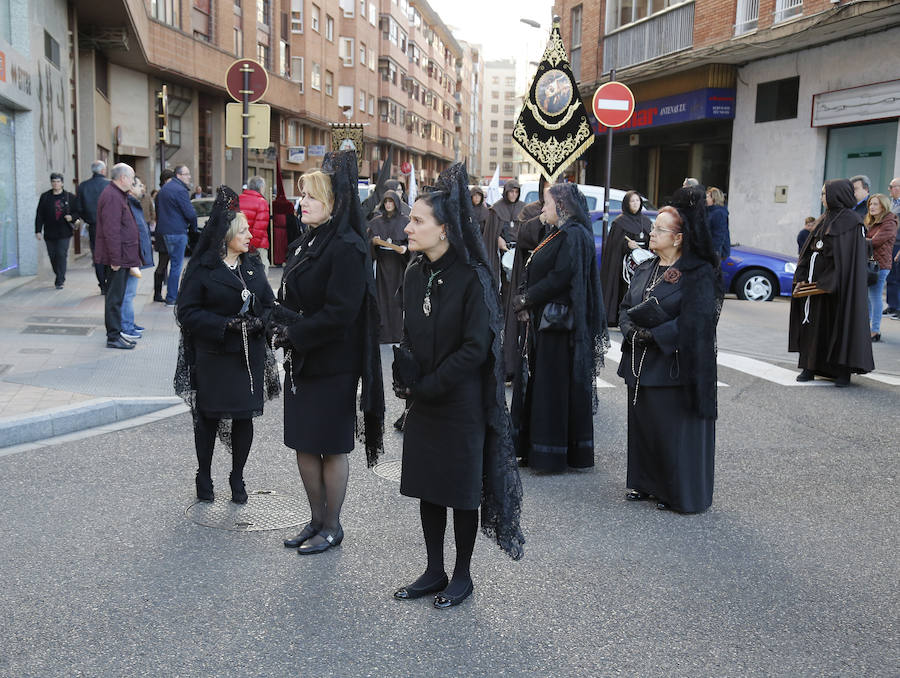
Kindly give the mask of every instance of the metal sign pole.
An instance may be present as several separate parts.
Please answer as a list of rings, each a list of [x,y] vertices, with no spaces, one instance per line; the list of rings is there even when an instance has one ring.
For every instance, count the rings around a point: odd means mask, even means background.
[[[601,233],[601,249],[605,242],[605,238],[609,230],[609,223],[610,219],[609,208],[610,202],[611,180],[612,154],[613,135],[614,131],[612,126],[607,126],[607,146],[606,169],[604,189],[604,200],[603,227]],[[613,67],[610,72],[610,82],[615,81],[616,77],[616,71]]]
[[[249,80],[252,69],[247,64],[243,64],[240,69],[243,74],[243,89],[241,90],[242,102],[242,188],[247,185],[248,179],[248,155],[249,151],[248,147],[249,135],[249,105],[250,85]]]

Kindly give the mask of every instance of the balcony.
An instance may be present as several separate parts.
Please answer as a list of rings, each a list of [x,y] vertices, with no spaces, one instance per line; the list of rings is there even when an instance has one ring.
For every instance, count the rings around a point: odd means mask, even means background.
[[[756,30],[758,26],[759,8],[759,0],[738,0],[736,11],[735,36],[740,35]]]
[[[660,57],[691,48],[693,44],[694,2],[687,2],[616,30],[606,35],[603,44],[603,72],[608,73],[612,68],[621,69],[647,62]]]

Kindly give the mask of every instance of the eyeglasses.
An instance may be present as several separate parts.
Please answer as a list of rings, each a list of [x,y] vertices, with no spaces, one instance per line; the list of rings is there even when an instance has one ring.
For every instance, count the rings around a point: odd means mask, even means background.
[[[675,233],[677,232],[669,229],[658,228],[654,226],[651,230],[650,232],[651,234],[656,233]]]

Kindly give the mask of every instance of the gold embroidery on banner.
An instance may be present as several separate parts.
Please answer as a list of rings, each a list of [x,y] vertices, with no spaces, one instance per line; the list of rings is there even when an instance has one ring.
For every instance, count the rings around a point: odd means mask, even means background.
[[[558,27],[554,26],[551,36],[544,53],[543,60],[549,62],[552,67],[556,68],[560,62],[568,62],[568,57]]]
[[[518,121],[512,135],[525,152],[540,165],[546,167],[552,176],[547,178],[552,180],[556,178],[566,162],[575,156],[580,155],[593,141],[593,133],[586,118],[582,118],[579,128],[574,135],[568,134],[565,138],[559,139],[552,137],[543,141],[535,133],[529,138],[522,122]]]
[[[557,123],[549,123],[542,117],[538,108],[529,98],[524,102],[535,118],[535,120],[545,128],[551,130],[556,130],[567,124],[572,116],[578,109],[581,103],[578,99],[572,103],[567,110],[563,119]]]

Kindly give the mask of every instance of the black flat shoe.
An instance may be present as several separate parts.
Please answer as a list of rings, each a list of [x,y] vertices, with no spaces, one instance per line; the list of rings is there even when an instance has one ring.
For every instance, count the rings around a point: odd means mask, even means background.
[[[839,377],[834,380],[834,386],[839,388],[848,387],[850,384],[850,377],[848,374],[847,376]]]
[[[440,577],[431,584],[416,586],[418,581],[396,590],[393,595],[396,599],[407,600],[417,599],[433,593],[436,593],[445,589],[449,581],[446,573],[443,573]]]
[[[458,605],[471,595],[474,589],[472,582],[470,581],[462,593],[454,596],[446,595],[446,592],[436,595],[433,602],[434,608],[443,609]]]
[[[230,474],[229,479],[232,492],[232,497],[231,501],[238,504],[246,504],[248,500],[248,496],[246,491],[244,482],[242,478],[235,479],[234,475]]]
[[[321,528],[319,527],[313,527],[312,523],[308,523],[299,534],[292,538],[283,540],[284,546],[290,548],[297,548],[303,544],[306,541],[317,534]]]
[[[881,341],[881,335],[880,333],[876,333],[871,335],[871,340],[874,344]]]
[[[403,431],[405,425],[406,413],[405,409],[402,415],[393,423],[393,427],[398,431]]]
[[[311,545],[307,542],[301,545],[297,550],[299,554],[315,554],[324,552],[333,546],[339,546],[345,536],[341,527],[339,527],[337,533],[328,533],[320,530],[317,534],[325,540],[317,544]]]
[[[199,501],[206,502],[213,502],[214,498],[213,483],[210,475],[202,475],[198,472],[195,477],[196,494]]]
[[[814,380],[815,374],[812,370],[804,369],[801,373],[797,375],[796,380],[798,382],[806,382]]]
[[[668,503],[659,501],[656,506],[657,510],[665,511],[669,511],[673,510],[671,506]]]
[[[637,490],[633,490],[625,493],[625,499],[632,502],[645,501],[649,499],[651,495]]]

